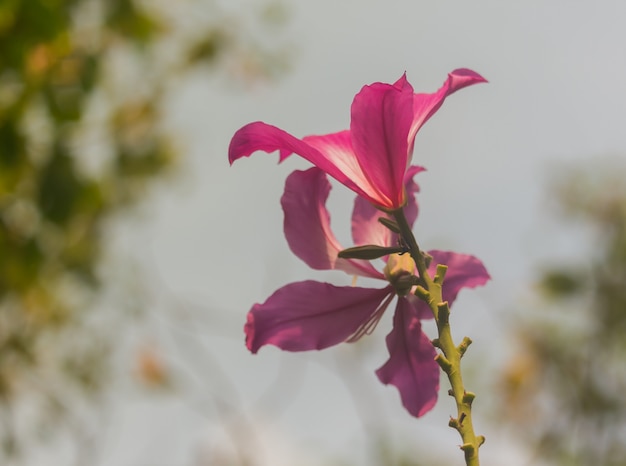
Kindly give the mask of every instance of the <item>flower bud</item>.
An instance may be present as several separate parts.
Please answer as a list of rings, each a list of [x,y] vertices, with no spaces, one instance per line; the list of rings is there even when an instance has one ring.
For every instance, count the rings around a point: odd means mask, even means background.
[[[371,260],[395,253],[403,252],[404,248],[400,246],[390,247],[385,247],[374,245],[365,245],[344,249],[338,253],[338,258]]]
[[[413,286],[415,284],[413,278],[416,266],[410,254],[405,253],[403,254],[393,254],[389,255],[387,263],[383,270],[386,278],[395,289],[398,295],[403,296],[407,294]]]

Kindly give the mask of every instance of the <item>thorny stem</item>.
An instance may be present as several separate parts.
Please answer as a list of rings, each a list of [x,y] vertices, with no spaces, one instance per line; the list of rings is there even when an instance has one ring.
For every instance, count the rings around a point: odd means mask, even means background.
[[[463,443],[460,448],[464,451],[466,466],[479,466],[479,447],[484,443],[485,437],[476,435],[473,428],[471,407],[475,394],[465,391],[461,371],[461,359],[471,341],[467,336],[459,346],[455,346],[451,333],[449,322],[449,316],[450,312],[448,303],[443,301],[442,294],[442,285],[447,267],[441,265],[437,267],[437,272],[434,277],[430,277],[425,257],[418,245],[402,209],[391,212],[400,230],[402,238],[408,247],[424,286],[418,288],[415,294],[427,303],[432,311],[437,325],[438,333],[438,338],[433,341],[433,345],[441,350],[443,354],[438,354],[436,360],[449,379],[451,387],[449,394],[454,397],[457,408],[457,417],[450,419],[449,426],[458,431],[462,439]]]

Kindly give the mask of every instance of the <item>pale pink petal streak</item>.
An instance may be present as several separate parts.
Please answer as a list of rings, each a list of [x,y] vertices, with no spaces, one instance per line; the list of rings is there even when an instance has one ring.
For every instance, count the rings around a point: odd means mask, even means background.
[[[324,135],[315,135],[305,136],[302,140],[312,147],[316,149],[331,161],[338,169],[342,173],[348,177],[361,190],[363,195],[372,201],[382,202],[375,188],[371,186],[369,181],[359,164],[353,149],[349,130],[345,130],[340,132]],[[334,177],[339,181],[343,183],[341,179]],[[333,176],[331,172],[326,172]]]
[[[392,292],[391,287],[376,289],[352,287],[339,287],[314,281],[304,281],[289,284],[279,289],[262,304],[255,304],[249,312],[245,326],[246,345],[251,352],[256,353],[260,347],[269,344],[288,351],[320,350],[347,340],[383,312],[380,306],[389,302],[388,298]]]
[[[415,309],[402,297],[398,302],[393,321],[393,328],[386,340],[390,358],[383,366],[376,371],[378,377],[383,384],[393,384],[399,391],[403,405],[413,416],[419,417],[432,409],[436,402],[439,385],[439,368],[434,359],[436,352],[429,339],[422,331],[419,318]]]
[[[331,187],[324,172],[314,167],[304,171],[295,171],[288,176],[285,185],[285,190],[281,200],[284,213],[284,233],[290,248],[295,254],[313,269],[321,270],[340,269],[350,274],[377,278],[383,278],[382,274],[373,267],[369,261],[338,258],[338,253],[343,249],[332,232],[330,225],[330,215],[325,206]]]

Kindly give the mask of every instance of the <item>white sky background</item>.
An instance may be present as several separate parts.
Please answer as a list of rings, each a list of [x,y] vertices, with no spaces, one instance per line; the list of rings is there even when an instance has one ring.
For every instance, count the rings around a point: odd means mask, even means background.
[[[123,227],[118,246],[144,267],[155,296],[154,327],[174,340],[164,358],[193,381],[183,391],[188,400],[166,395],[147,400],[137,397],[117,404],[109,416],[102,465],[193,465],[205,443],[215,441],[219,420],[213,408],[195,409],[216,394],[234,401],[240,409],[265,427],[264,465],[320,465],[329,459],[342,458],[354,464],[366,464],[362,417],[378,420],[402,450],[430,452],[434,460],[461,461],[457,434],[446,426],[453,402],[443,395],[434,411],[418,421],[405,414],[395,388],[381,386],[373,372],[388,358],[383,341],[390,328],[391,312],[364,345],[308,354],[286,354],[268,347],[251,357],[244,346],[242,329],[248,309],[288,282],[314,278],[348,285],[351,279],[341,273],[311,271],[290,253],[284,239],[279,201],[287,174],[309,164],[294,157],[278,167],[277,156],[261,153],[228,166],[227,147],[233,132],[250,121],[263,120],[299,136],[328,133],[348,128],[350,101],[363,85],[376,81],[393,82],[405,71],[417,92],[434,92],[454,68],[468,67],[484,75],[491,83],[467,88],[451,96],[417,136],[413,161],[429,170],[416,178],[422,189],[416,235],[423,248],[472,253],[484,261],[494,280],[484,289],[463,292],[453,308],[453,332],[458,340],[466,333],[474,339],[465,363],[471,366],[470,388],[479,392],[475,406],[477,430],[489,440],[481,451],[484,464],[506,464],[510,466],[537,463],[514,448],[508,434],[482,416],[501,356],[507,349],[505,334],[510,310],[524,308],[535,264],[573,253],[571,238],[551,220],[546,203],[550,175],[573,163],[587,162],[591,170],[598,156],[626,154],[626,131],[622,130],[626,101],[626,3],[622,1],[543,0],[507,1],[316,0],[287,3],[292,15],[284,35],[295,49],[291,70],[276,82],[245,90],[207,73],[185,83],[172,107],[171,120],[189,150],[176,182],[161,187],[141,219]],[[354,410],[353,398],[336,370],[336,360],[348,361],[359,348],[364,351],[363,368],[355,385],[371,409]],[[335,184],[330,199],[333,224],[344,246],[349,246],[349,218],[353,196],[347,189]],[[242,0],[228,3],[233,12],[256,3]],[[192,340],[204,350],[184,348]],[[294,454],[297,460],[273,457]],[[274,383],[278,373],[287,383]]]

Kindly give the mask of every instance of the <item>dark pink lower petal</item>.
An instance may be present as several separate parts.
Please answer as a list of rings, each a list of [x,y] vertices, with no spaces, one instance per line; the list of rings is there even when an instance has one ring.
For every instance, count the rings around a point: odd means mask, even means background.
[[[416,199],[416,195],[419,191],[419,186],[413,179],[416,174],[426,170],[425,168],[418,166],[409,166],[406,173],[405,172],[404,182],[407,199],[407,204],[404,208],[404,213],[408,223],[412,227],[418,217],[418,204]]]
[[[334,235],[330,227],[330,215],[325,205],[331,186],[324,172],[320,169],[314,167],[304,171],[295,171],[288,176],[281,202],[284,213],[284,228],[285,236],[292,251],[309,266],[314,269],[323,270],[339,269],[351,274],[381,279],[385,277],[379,272],[367,261],[338,258],[338,253],[343,249]]]
[[[433,408],[436,402],[439,386],[439,366],[434,360],[436,352],[429,339],[423,332],[416,310],[410,305],[406,299],[402,298],[398,301],[393,323],[393,328],[386,340],[390,358],[376,373],[380,381],[384,384],[393,384],[399,391],[403,405],[412,416],[420,417]]]
[[[352,235],[355,245],[361,245],[372,244],[382,246],[395,246],[397,243],[397,235],[392,233],[387,227],[378,222],[378,218],[383,217],[391,218],[391,216],[378,209],[367,200],[359,196],[355,200],[352,217]],[[413,181],[413,177],[418,173],[426,169],[418,166],[410,166],[407,170],[404,178],[404,182],[407,201],[404,211],[410,226],[413,225],[417,217],[418,209],[417,203],[415,195],[419,190],[419,186]]]
[[[378,221],[378,218],[383,217],[390,218],[389,214],[382,211],[373,206],[371,202],[358,195],[355,199],[352,216],[351,227],[352,237],[355,245],[359,246],[371,244],[381,246],[395,246],[397,241],[393,240],[398,236]]]
[[[484,285],[491,278],[481,261],[474,256],[446,251],[432,250],[427,252],[433,257],[429,269],[429,273],[434,276],[438,264],[448,265],[442,289],[443,300],[448,302],[451,307],[462,287],[463,288],[473,288]],[[433,317],[432,312],[425,302],[419,300],[415,302],[420,318],[425,319]]]
[[[444,264],[448,266],[443,285],[443,300],[448,302],[451,306],[462,288],[473,288],[484,285],[491,278],[483,264],[479,259],[474,256],[446,251],[433,250],[428,252],[433,258],[431,265],[433,275],[436,270],[436,264]]]
[[[357,333],[373,319],[380,315],[380,303],[389,303],[386,299],[392,292],[391,287],[376,289],[352,287],[339,287],[314,281],[304,281],[289,284],[279,289],[262,304],[255,304],[249,312],[245,326],[246,344],[251,352],[256,353],[260,347],[269,344],[288,351],[302,351],[325,348],[347,340]]]

